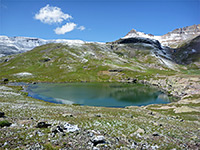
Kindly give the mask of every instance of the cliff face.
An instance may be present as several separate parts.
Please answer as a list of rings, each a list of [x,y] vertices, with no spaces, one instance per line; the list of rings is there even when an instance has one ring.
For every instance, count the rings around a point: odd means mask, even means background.
[[[181,28],[179,28],[167,33],[167,34],[160,36],[155,36],[151,34],[146,34],[142,32],[138,32],[134,29],[132,29],[124,38],[141,37],[153,39],[158,40],[162,45],[171,47],[172,48],[177,48],[180,43],[187,40],[191,40],[193,38],[198,37],[196,36],[200,35],[200,24],[196,25],[194,25]]]

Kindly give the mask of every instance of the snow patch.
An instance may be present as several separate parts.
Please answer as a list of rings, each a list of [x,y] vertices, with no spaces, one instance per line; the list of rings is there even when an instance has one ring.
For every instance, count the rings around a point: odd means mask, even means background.
[[[13,74],[16,76],[32,76],[34,74],[27,72],[20,72],[22,73]]]

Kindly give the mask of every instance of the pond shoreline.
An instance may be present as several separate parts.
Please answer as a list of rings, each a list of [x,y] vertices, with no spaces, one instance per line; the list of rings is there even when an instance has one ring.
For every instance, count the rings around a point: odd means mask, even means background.
[[[143,84],[139,82],[137,83],[105,82],[73,82],[66,82],[56,83],[48,82],[28,83],[22,83],[12,82],[14,83],[9,83],[9,85],[13,85],[22,86],[23,88],[22,92],[27,92],[29,97],[30,97],[54,103],[62,104],[65,101],[57,101],[60,100],[64,100],[68,97],[72,97],[74,96],[70,94],[70,96],[65,94],[65,98],[60,95],[51,97],[53,96],[43,95],[39,94],[41,90],[33,92],[31,89],[33,86],[35,91],[36,84],[39,84],[39,87],[51,90],[57,87],[62,88],[63,86],[67,88],[73,89],[78,95],[80,95],[76,92],[81,90],[76,89],[77,87],[81,88],[82,94],[86,92],[85,95],[88,95],[90,92],[87,94],[88,90],[92,90],[93,92],[94,88],[100,88],[98,92],[98,99],[100,98],[102,102],[100,102],[104,105],[98,104],[99,100],[94,104],[89,104],[89,107],[90,106],[103,107],[124,108],[128,106],[146,106],[152,104],[165,104],[173,102],[175,102],[175,98],[168,94],[166,91],[162,90],[155,86],[147,84]],[[118,98],[120,95],[120,102],[122,99],[122,103],[125,100],[131,101],[124,106],[119,105],[121,106],[116,105],[117,103],[112,100],[110,101],[111,105],[105,106],[106,102],[104,104],[104,97],[106,92],[107,94],[106,99],[109,97],[107,92],[111,90],[112,88],[112,96],[115,92]],[[86,103],[80,104],[78,102],[73,103],[70,99],[65,102],[70,101],[71,101],[71,105],[72,104],[77,104],[81,106],[83,106],[88,105],[87,102],[87,98],[81,97],[83,96],[80,97],[86,100]],[[102,88],[104,87],[109,88],[101,94],[99,92],[102,92]],[[119,91],[123,90],[123,94],[117,94],[116,91],[120,90]],[[155,97],[155,93],[158,97],[157,96],[155,100],[152,99],[153,94]],[[96,98],[94,97],[93,96],[94,103]],[[146,103],[144,99],[144,97],[146,99]],[[134,100],[138,100],[135,103]],[[87,91],[87,93],[85,90],[86,87]],[[152,102],[148,101],[151,99]],[[141,104],[137,103],[140,101]],[[143,93],[142,95],[138,93]],[[137,93],[136,95],[133,93]],[[147,96],[146,98],[143,96]],[[129,96],[129,100],[127,99]],[[126,94],[124,93],[129,92]],[[101,98],[99,96],[101,95]]]
[[[26,82],[24,83],[31,84],[46,83],[50,84],[59,83],[119,83],[134,84],[136,83],[150,86],[158,89],[164,93],[165,94],[169,96],[172,101],[171,103],[177,102],[182,103],[187,103],[192,102],[193,99],[198,99],[200,96],[200,78],[189,76],[190,77],[184,76],[164,76],[164,79],[163,77],[151,78],[148,80],[143,79],[143,80],[129,78],[133,80],[119,80],[112,82],[110,80],[102,82],[91,82],[87,81],[73,82],[47,82],[43,81],[37,82],[34,81],[30,82]],[[7,82],[10,83],[19,83],[17,82]]]

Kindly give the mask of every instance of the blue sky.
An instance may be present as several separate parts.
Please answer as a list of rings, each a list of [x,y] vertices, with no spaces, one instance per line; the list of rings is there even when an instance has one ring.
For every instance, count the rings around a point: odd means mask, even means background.
[[[37,37],[45,39],[79,39],[87,41],[92,41],[107,42],[116,40],[125,35],[133,28],[139,31],[156,35],[162,35],[176,28],[187,26],[200,23],[200,0],[0,0],[0,35],[15,36],[20,36]],[[55,11],[56,9],[59,15],[55,18],[54,12],[51,16],[51,11]],[[47,13],[40,11],[43,7]]]

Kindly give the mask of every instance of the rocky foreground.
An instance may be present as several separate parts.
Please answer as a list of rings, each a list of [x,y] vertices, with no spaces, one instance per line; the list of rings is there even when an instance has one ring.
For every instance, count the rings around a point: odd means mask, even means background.
[[[193,97],[182,98],[180,101],[168,104],[158,105],[152,105],[140,107],[132,106],[125,108],[114,108],[92,107],[71,105],[57,104],[50,103],[34,99],[27,96],[27,93],[22,92],[20,87],[13,87],[1,84],[0,89],[0,149],[27,149],[31,150],[48,149],[128,149],[191,149],[197,150],[200,146],[200,99]]]

